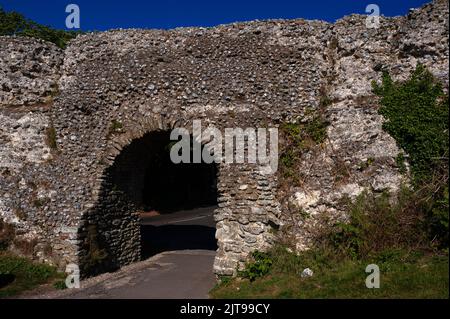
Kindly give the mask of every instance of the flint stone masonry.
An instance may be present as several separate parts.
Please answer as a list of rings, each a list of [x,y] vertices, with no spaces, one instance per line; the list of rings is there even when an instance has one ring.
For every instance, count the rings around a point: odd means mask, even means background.
[[[59,48],[49,45],[46,42],[30,38],[22,38],[0,37],[0,105],[28,105],[49,103],[57,92],[57,85],[60,75],[59,71],[63,61],[63,53]]]
[[[297,250],[307,249],[310,245],[311,231],[323,215],[345,220],[345,212],[338,202],[344,196],[354,198],[364,190],[378,192],[387,189],[395,191],[406,178],[400,174],[395,159],[399,151],[394,140],[381,129],[383,118],[377,114],[377,102],[370,90],[370,80],[380,80],[380,70],[389,70],[397,80],[405,79],[418,63],[426,65],[448,90],[448,2],[436,1],[401,17],[389,18],[380,17],[380,29],[366,29],[365,16],[351,15],[332,24],[321,21],[289,20],[254,21],[207,28],[184,28],[166,31],[152,30],[118,30],[80,35],[63,51],[49,43],[27,38],[0,36],[0,218],[15,225],[18,237],[36,241],[33,257],[64,267],[68,263],[78,263],[85,275],[119,267],[140,259],[139,224],[134,203],[111,184],[110,171],[123,148],[150,132],[181,127],[191,129],[193,120],[200,119],[204,127],[210,124],[222,129],[229,127],[275,127],[284,122],[309,120],[323,97],[328,96],[333,102],[324,109],[328,123],[326,141],[303,156],[299,176],[303,186],[280,189],[277,175],[263,175],[257,164],[218,164],[218,207],[216,213],[218,249],[214,267],[215,274],[231,275],[242,265],[251,250],[268,248],[279,235],[291,238]],[[51,131],[56,132],[56,149],[51,147]],[[120,130],[111,130],[112,123],[120,123]],[[347,172],[340,178],[343,168]]]

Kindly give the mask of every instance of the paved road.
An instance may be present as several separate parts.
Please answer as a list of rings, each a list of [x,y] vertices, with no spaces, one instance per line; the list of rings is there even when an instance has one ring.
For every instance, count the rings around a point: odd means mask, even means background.
[[[142,252],[143,257],[146,258],[153,256],[161,252],[168,251],[174,251],[190,249],[203,250],[217,250],[217,245],[215,235],[215,223],[213,217],[213,212],[215,207],[208,207],[204,208],[200,208],[163,215],[153,217],[143,218],[141,222]]]
[[[51,294],[40,297],[55,298],[202,298],[207,298],[216,281],[212,270],[216,245],[214,237],[214,221],[212,216],[214,207],[209,207],[153,217],[143,218],[142,223],[144,251],[150,257],[144,261],[127,266],[114,273],[105,274],[82,281],[82,288],[62,291],[57,295]]]
[[[87,287],[59,296],[59,298],[72,299],[77,298],[132,299],[139,299],[162,298],[166,299],[177,298],[189,298],[195,299],[208,297],[208,293],[213,287],[215,283],[215,279],[212,269],[215,252],[203,250],[186,250],[161,253],[141,263],[136,264],[131,267],[126,267],[116,273],[99,276],[100,281],[92,283],[82,283],[82,287],[87,284]],[[96,277],[89,280],[98,280]]]
[[[146,225],[160,226],[165,225],[171,224],[182,225],[201,225],[215,228],[215,223],[213,219],[213,212],[216,207],[212,206],[213,207],[205,207],[188,210],[180,211],[168,214],[158,215],[160,216],[148,217],[142,218],[141,224]]]

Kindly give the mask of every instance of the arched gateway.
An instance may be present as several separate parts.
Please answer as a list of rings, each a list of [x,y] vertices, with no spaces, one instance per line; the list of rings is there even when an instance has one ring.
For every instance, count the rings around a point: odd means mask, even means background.
[[[144,256],[139,212],[143,210],[155,209],[163,213],[181,209],[186,209],[208,205],[218,205],[214,212],[214,219],[216,223],[217,252],[214,271],[218,274],[231,274],[236,272],[238,262],[244,262],[251,250],[268,248],[273,238],[273,227],[277,225],[278,204],[273,198],[271,186],[275,177],[263,173],[257,163],[204,163],[173,163],[170,157],[170,150],[176,141],[170,140],[170,134],[175,127],[163,125],[144,127],[150,123],[147,118],[142,125],[137,120],[133,123],[142,130],[131,130],[124,126],[114,122],[110,132],[110,144],[114,145],[108,152],[101,177],[97,180],[99,185],[97,198],[93,206],[83,213],[77,230],[78,248],[78,261],[82,274],[90,275],[113,270],[130,263],[138,261]],[[198,143],[190,136],[191,145]],[[236,137],[233,137],[233,147],[236,147]]]

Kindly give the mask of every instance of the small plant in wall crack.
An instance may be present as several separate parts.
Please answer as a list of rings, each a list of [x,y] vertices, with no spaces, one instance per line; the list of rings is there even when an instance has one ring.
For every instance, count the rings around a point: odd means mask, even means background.
[[[57,149],[57,136],[56,131],[53,125],[52,125],[46,129],[46,142],[48,146],[52,150],[56,151]]]
[[[116,134],[120,134],[125,132],[124,129],[122,122],[119,121],[114,119],[113,121],[112,119],[109,129],[108,136],[110,136]]]
[[[40,198],[35,198],[33,201],[33,205],[37,208],[38,208],[42,207],[50,201],[50,199],[45,197],[38,197]]]
[[[331,105],[333,103],[332,99],[327,95],[325,94],[320,98],[319,105],[322,108],[324,108]]]
[[[363,171],[370,167],[370,166],[374,164],[375,160],[373,157],[369,157],[368,159],[360,163],[358,167],[358,170]]]
[[[285,123],[280,126],[280,130],[284,141],[280,158],[280,171],[282,178],[289,179],[294,183],[298,185],[299,181],[297,178],[298,174],[296,168],[303,154],[311,150],[316,146],[322,144],[326,138],[326,131],[328,124],[321,113],[313,115],[312,119],[306,123],[301,123],[297,122],[293,123]]]

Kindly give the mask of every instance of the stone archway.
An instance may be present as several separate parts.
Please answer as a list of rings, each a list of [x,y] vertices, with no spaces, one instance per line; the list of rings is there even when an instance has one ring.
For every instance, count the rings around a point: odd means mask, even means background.
[[[146,145],[145,137],[156,132],[166,132],[176,125],[143,117],[143,123],[137,122],[131,130],[129,125],[125,126],[125,132],[112,137],[109,150],[105,155],[104,171],[98,181],[94,204],[83,213],[79,223],[77,239],[77,257],[82,276],[87,276],[113,270],[141,259],[140,226],[137,210],[146,201],[135,190],[144,184],[145,174],[138,173],[145,171],[146,158],[137,152],[130,152],[132,165],[122,165],[118,171],[114,166],[122,161],[122,155],[135,148],[139,149],[138,144]],[[213,272],[218,275],[232,275],[244,264],[249,254],[255,250],[264,250],[272,244],[274,237],[274,230],[279,224],[280,207],[275,195],[277,182],[275,174],[267,175],[261,173],[261,168],[256,164],[243,163],[229,164],[220,162],[216,164],[217,208],[214,212],[214,220],[216,228],[217,249],[214,263]],[[117,175],[126,177],[117,188]],[[187,123],[181,127],[190,127]]]
[[[92,275],[117,269],[125,265],[149,256],[148,245],[142,242],[143,238],[149,239],[143,232],[150,228],[141,226],[139,213],[151,211],[163,215],[182,210],[187,210],[199,207],[217,205],[217,167],[215,163],[210,164],[202,163],[184,163],[174,164],[169,157],[171,143],[169,130],[153,130],[140,137],[133,139],[114,159],[113,163],[105,169],[101,181],[101,186],[96,205],[85,214],[79,232],[79,263],[83,275]],[[201,229],[200,239],[192,246],[193,241],[185,240],[179,247],[186,249],[210,249],[215,248],[215,228],[207,230],[208,241],[199,246],[198,243],[205,240],[205,230]]]

